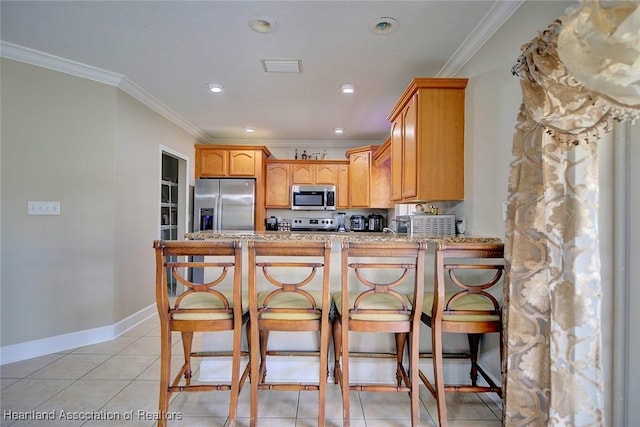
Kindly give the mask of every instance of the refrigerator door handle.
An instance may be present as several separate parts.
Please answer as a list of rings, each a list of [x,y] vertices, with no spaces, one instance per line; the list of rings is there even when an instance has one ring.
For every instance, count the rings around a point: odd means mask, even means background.
[[[216,220],[215,225],[216,223],[216,232],[222,232],[222,196],[220,193],[216,199],[216,205],[215,210]]]

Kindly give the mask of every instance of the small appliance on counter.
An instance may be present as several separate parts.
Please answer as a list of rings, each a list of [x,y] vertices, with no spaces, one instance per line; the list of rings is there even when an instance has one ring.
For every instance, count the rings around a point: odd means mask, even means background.
[[[396,224],[396,230],[398,234],[407,234],[412,237],[431,237],[452,236],[456,236],[455,219],[455,215],[451,214],[437,215],[432,215],[419,214],[415,215],[403,215],[395,218]]]
[[[346,232],[346,227],[345,223],[346,213],[342,212],[338,212],[337,214],[336,212],[336,218],[335,218],[337,226],[337,231],[340,232]]]
[[[368,225],[366,217],[362,215],[352,215],[350,218],[350,230],[353,231],[367,231],[368,229]]]
[[[276,217],[274,216],[269,217],[271,218],[266,218],[265,221],[265,226],[267,231],[278,231],[278,221]]]
[[[337,227],[337,222],[332,218],[317,218],[299,217],[291,218],[290,227],[290,231],[322,231],[326,232],[335,231]]]
[[[385,217],[382,215],[377,213],[373,213],[368,216],[367,222],[368,224],[368,231],[375,232],[382,232],[385,226]]]

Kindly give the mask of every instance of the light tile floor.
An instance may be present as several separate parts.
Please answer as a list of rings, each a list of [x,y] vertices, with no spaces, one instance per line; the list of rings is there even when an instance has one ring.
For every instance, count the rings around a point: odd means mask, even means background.
[[[152,418],[157,408],[159,369],[159,332],[157,319],[153,318],[139,325],[115,340],[1,366],[0,409],[2,413],[1,426],[153,426],[158,423]],[[315,426],[317,411],[317,392],[260,391],[258,426],[263,427],[300,427]],[[351,427],[401,427],[410,426],[407,394],[397,393],[352,392]],[[211,392],[207,393],[179,393],[173,399],[169,409],[181,418],[170,422],[168,426],[227,426],[228,392]],[[456,394],[448,396],[449,426],[454,427],[500,427],[501,408],[487,395]],[[333,427],[342,426],[342,403],[338,385],[330,384],[326,403],[327,425]],[[421,385],[421,426],[434,426],[437,415],[435,401],[427,390]],[[249,388],[247,383],[240,394],[238,426],[249,426]],[[50,416],[54,419],[42,420],[15,420],[15,416]],[[173,354],[181,354],[180,338],[176,335]],[[86,420],[85,413],[95,417],[120,419]],[[181,362],[181,357],[174,357],[177,367]]]

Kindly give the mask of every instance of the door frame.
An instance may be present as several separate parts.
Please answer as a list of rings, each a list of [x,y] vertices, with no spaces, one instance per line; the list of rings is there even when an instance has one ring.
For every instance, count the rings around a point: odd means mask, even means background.
[[[185,233],[190,230],[191,219],[190,210],[191,196],[190,191],[191,183],[189,178],[191,175],[190,156],[184,154],[176,150],[160,144],[158,161],[159,169],[159,176],[157,182],[160,183],[162,179],[162,158],[164,154],[171,156],[178,159],[178,218],[177,222],[178,226],[177,233],[178,236],[184,236]],[[161,199],[159,194],[159,199],[157,204],[160,208]],[[160,212],[157,217],[160,222]],[[160,230],[160,223],[156,229]]]

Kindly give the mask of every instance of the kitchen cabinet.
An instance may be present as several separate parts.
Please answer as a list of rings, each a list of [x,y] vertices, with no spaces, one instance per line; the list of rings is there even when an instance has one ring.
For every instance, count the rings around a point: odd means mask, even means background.
[[[372,165],[370,183],[370,195],[371,199],[370,203],[370,207],[375,208],[394,208],[394,203],[391,199],[391,180],[390,176],[391,172],[391,139],[389,136],[384,143],[376,150],[372,154]]]
[[[330,184],[337,185],[338,181],[338,165],[334,164],[328,164],[324,163],[315,165],[315,183],[319,185],[326,184]]]
[[[337,197],[337,208],[340,209],[349,208],[349,180],[348,182],[349,171],[348,164],[338,164]]]
[[[434,78],[414,78],[404,92],[389,116],[391,124],[390,142],[391,146],[390,170],[391,198],[394,202],[404,203],[422,201],[462,200],[464,196],[464,119],[466,79]]]
[[[290,192],[291,180],[291,165],[287,163],[266,163],[265,170],[265,181],[266,185],[265,204],[266,208],[282,208],[289,209],[291,206]]]
[[[337,164],[322,162],[324,163],[293,163],[292,168],[293,184],[302,184],[319,185],[326,184],[337,185],[338,168]]]
[[[229,146],[207,145],[196,145],[196,178],[218,177],[253,177],[258,176],[261,172],[262,160],[270,155],[269,151],[265,147],[259,146],[254,147],[250,146]]]
[[[390,197],[390,156],[389,154],[390,138],[381,146],[364,146],[346,151],[349,159],[349,206],[353,208],[389,208],[393,207]]]
[[[308,163],[302,164],[292,164],[292,184],[315,184],[315,170],[314,166]]]
[[[371,162],[371,149],[368,147],[364,147],[347,151],[347,155],[349,159],[349,206],[353,208],[370,206],[370,184]]]
[[[272,154],[265,146],[251,145],[195,144],[195,179],[208,178],[242,177],[255,178],[255,231],[261,231],[265,230],[264,222],[266,213],[265,202],[265,175],[262,162]]]
[[[340,160],[274,160],[265,160],[266,182],[266,208],[290,208],[290,187],[294,184],[317,185],[335,185],[337,193],[337,208],[348,208],[348,184],[349,162]]]

